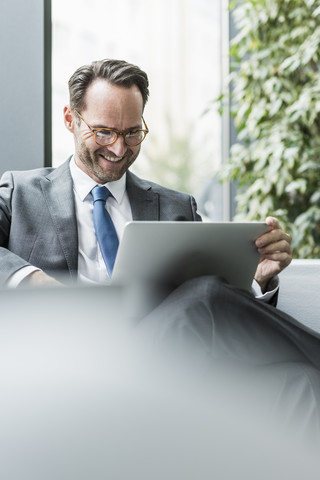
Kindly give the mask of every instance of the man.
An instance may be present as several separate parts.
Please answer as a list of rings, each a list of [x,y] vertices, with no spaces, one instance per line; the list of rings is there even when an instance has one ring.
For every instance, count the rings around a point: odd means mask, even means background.
[[[200,221],[194,198],[188,195],[170,190],[139,178],[128,170],[138,156],[142,142],[149,130],[142,115],[149,95],[147,75],[136,66],[117,60],[102,60],[80,68],[69,79],[70,104],[64,108],[64,123],[74,138],[75,149],[73,157],[56,169],[46,168],[24,172],[10,172],[3,175],[0,186],[0,271],[2,282],[8,286],[51,284],[57,284],[62,273],[67,273],[73,278],[96,282],[106,281],[109,276],[96,237],[92,215],[93,206],[92,189],[97,185],[107,185],[111,193],[106,205],[120,240],[126,222],[133,220],[179,220]],[[255,277],[255,288],[259,296],[271,297],[275,292],[275,276],[291,262],[290,236],[283,232],[276,219],[269,217],[266,221],[271,227],[270,232],[257,239],[257,245],[261,258]]]
[[[119,60],[102,60],[80,68],[69,79],[70,104],[64,108],[64,120],[66,127],[74,137],[74,155],[58,168],[42,168],[30,171],[8,172],[3,175],[0,184],[0,279],[3,285],[14,287],[21,285],[59,285],[62,274],[87,282],[107,282],[110,275],[103,256],[104,244],[100,247],[95,208],[95,192],[97,186],[107,186],[111,194],[100,212],[113,220],[113,238],[120,240],[126,223],[131,220],[176,221],[201,221],[194,198],[141,179],[130,172],[129,168],[137,158],[148,128],[143,115],[149,92],[147,75],[137,67]],[[181,340],[184,348],[187,344],[187,355],[219,358],[226,357],[261,365],[292,363],[320,368],[319,339],[307,332],[292,319],[268,305],[214,277],[202,277],[185,283],[172,292],[153,312],[140,322],[140,327],[150,340],[173,344],[173,351]],[[261,259],[256,272],[254,285],[255,295],[269,302],[275,300],[277,289],[277,276],[291,261],[291,237],[283,231],[275,218],[269,216],[266,220],[271,230],[259,238],[256,243]],[[315,381],[310,384],[308,375],[294,371],[294,376],[306,382],[305,387],[296,391],[299,399],[306,391],[312,403],[319,378],[317,369]]]

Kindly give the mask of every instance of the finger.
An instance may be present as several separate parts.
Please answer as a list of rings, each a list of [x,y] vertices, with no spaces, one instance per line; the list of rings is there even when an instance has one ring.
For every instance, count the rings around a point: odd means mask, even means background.
[[[270,254],[266,254],[261,257],[261,261],[266,260],[272,261],[279,264],[280,270],[281,270],[290,264],[292,260],[291,254],[290,254],[286,252],[277,252]]]
[[[262,235],[255,241],[257,248],[263,248],[268,246],[269,245],[283,241],[289,244],[290,245],[292,240],[291,236],[280,229],[276,229]]]
[[[291,242],[285,237],[286,238],[280,238],[279,240],[267,243],[261,246],[258,246],[258,250],[259,254],[264,254],[278,252],[286,252],[291,254],[292,252]]]
[[[264,258],[271,259],[272,256],[280,254],[281,255],[286,255],[291,257],[292,259],[292,249],[291,245],[286,242],[280,242],[277,244],[272,244],[258,250],[259,255]],[[272,258],[273,260],[277,258]]]
[[[270,216],[268,216],[265,221],[265,223],[269,226],[274,229],[279,229],[281,228],[279,222],[277,218]]]

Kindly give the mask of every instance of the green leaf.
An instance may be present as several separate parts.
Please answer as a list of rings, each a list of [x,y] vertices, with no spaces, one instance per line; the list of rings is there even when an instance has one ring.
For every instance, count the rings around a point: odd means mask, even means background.
[[[251,220],[264,218],[268,214],[278,215],[284,228],[293,235],[294,256],[301,257],[320,257],[320,27],[320,0],[237,0],[232,3],[232,13],[237,33],[230,44],[232,98],[231,109],[238,137],[230,152],[230,160],[219,172],[222,181],[237,180],[237,218]]]

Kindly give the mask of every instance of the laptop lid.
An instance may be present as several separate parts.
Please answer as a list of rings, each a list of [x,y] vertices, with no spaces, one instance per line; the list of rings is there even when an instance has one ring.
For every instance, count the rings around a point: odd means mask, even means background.
[[[254,243],[256,238],[269,230],[268,226],[261,222],[163,222],[135,221],[127,224],[119,247],[112,278],[112,284],[141,283],[164,284],[168,283],[178,285],[186,280],[203,275],[217,275],[222,277],[229,283],[249,291],[259,260],[259,255]]]

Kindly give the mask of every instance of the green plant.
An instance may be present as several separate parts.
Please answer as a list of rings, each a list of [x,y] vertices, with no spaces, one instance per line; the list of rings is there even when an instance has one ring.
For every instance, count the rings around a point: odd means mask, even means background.
[[[221,174],[222,180],[237,180],[238,184],[236,219],[261,220],[271,214],[278,217],[283,227],[293,235],[294,256],[298,258],[314,258],[320,255],[320,0],[235,0],[231,6],[237,33],[231,42],[230,51],[232,69],[231,74],[231,110],[238,136],[237,141],[231,148],[229,161]]]

